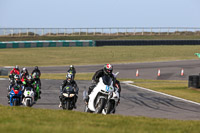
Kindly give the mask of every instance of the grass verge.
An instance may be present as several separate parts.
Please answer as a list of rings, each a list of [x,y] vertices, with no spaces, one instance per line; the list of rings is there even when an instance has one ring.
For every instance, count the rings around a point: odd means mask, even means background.
[[[139,62],[162,61],[178,60],[195,59],[199,58],[193,54],[198,53],[198,49],[200,49],[200,46],[184,46],[117,46],[95,47],[64,47],[42,48],[27,48],[29,49],[24,48],[10,49],[0,49],[0,66],[14,66],[17,64],[20,66],[36,66],[34,65],[43,66],[53,66],[68,65],[72,64],[77,65],[100,64],[111,63],[124,63]]]
[[[115,115],[107,115],[107,116],[95,114],[84,113],[72,111],[54,110],[44,109],[40,109],[21,107],[15,107],[1,106],[0,104],[0,129],[2,133],[6,132],[7,133],[15,131],[15,133],[34,132],[40,133],[41,132],[58,132],[87,133],[91,132],[100,133],[131,133],[169,133],[167,132],[174,133],[198,133],[200,130],[200,121],[186,121],[176,120],[158,119],[142,117],[135,117]]]

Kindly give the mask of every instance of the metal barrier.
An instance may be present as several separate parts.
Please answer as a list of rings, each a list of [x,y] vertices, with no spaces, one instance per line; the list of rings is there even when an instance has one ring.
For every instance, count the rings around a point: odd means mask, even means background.
[[[91,46],[95,46],[95,41],[89,40],[58,40],[56,41],[21,41],[5,42],[0,42],[0,49],[3,48],[24,48],[41,47],[76,47],[74,46],[78,47]]]
[[[33,37],[38,36],[128,36],[133,35],[131,36],[138,35],[185,35],[200,35],[200,27],[110,27],[106,28],[0,28],[0,37],[24,37],[29,36]]]

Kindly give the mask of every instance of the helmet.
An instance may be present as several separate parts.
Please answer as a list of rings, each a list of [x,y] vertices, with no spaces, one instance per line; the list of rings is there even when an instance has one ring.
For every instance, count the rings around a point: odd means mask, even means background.
[[[113,70],[113,66],[110,64],[105,64],[103,69],[104,73],[104,74],[109,75],[111,75]]]
[[[66,76],[66,78],[68,82],[72,82],[73,80],[73,75],[70,73],[69,72]]]
[[[21,70],[23,70],[23,72],[27,72],[27,69],[25,67]]]
[[[74,69],[74,66],[72,65],[70,65],[70,69]]]
[[[15,69],[19,70],[19,66],[17,65],[16,64]]]
[[[38,66],[35,66],[35,70],[38,70]]]

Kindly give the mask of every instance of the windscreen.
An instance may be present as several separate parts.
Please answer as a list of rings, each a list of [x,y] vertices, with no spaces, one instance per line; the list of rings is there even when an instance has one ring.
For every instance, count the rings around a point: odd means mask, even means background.
[[[68,85],[63,88],[63,93],[72,92],[74,91],[73,87],[70,85]]]
[[[105,75],[101,78],[103,79],[103,83],[106,85],[109,85],[110,87],[112,80],[113,79],[109,76]]]

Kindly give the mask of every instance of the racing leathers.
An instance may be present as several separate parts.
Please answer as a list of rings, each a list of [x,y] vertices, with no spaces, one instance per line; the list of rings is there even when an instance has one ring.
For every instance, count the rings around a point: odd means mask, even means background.
[[[41,73],[39,69],[34,69],[31,74],[31,76],[35,79],[33,80],[38,81],[40,88],[41,90],[41,83],[40,79]],[[38,72],[38,76],[37,74]]]
[[[19,69],[13,68],[10,72],[9,79],[13,78],[11,79],[13,79],[15,75],[20,75],[20,73]]]
[[[75,94],[74,101],[75,105],[74,105],[76,109],[76,104],[78,97],[78,93],[79,89],[77,85],[76,81],[73,80],[69,82],[67,79],[66,80],[65,79],[60,87],[60,94],[59,99],[60,97],[60,103],[59,107],[61,107],[62,96],[64,87],[67,85],[71,85],[74,89],[76,96]]]
[[[72,69],[71,66],[67,72],[72,74],[73,75],[73,79],[75,79],[75,77],[76,71],[74,67]]]
[[[99,82],[99,78],[104,76],[105,74],[103,69],[101,69],[97,71],[96,72],[93,76],[92,79],[92,83],[93,85],[89,87],[88,94],[89,95],[92,91],[98,82]],[[108,75],[112,78],[113,81],[114,86],[116,82],[116,79],[112,73]]]

